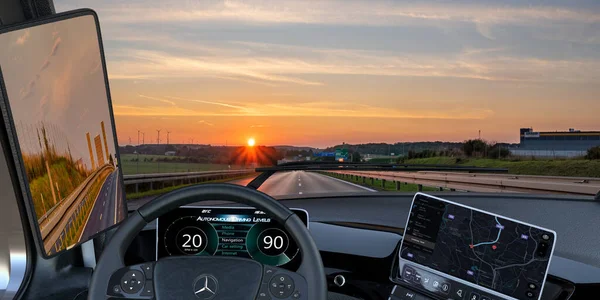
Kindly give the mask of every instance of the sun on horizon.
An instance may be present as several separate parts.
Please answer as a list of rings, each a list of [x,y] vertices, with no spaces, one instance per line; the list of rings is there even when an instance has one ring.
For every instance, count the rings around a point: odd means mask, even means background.
[[[253,147],[255,144],[255,139],[253,138],[249,138],[247,142],[248,146]]]

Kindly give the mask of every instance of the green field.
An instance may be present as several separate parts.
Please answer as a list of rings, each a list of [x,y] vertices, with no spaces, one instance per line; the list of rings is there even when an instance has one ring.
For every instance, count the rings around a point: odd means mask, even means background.
[[[219,170],[224,170],[228,169],[228,165],[222,164],[191,163],[154,161],[157,159],[166,159],[170,160],[180,158],[175,156],[148,155],[124,154],[120,156],[124,175],[136,174],[159,173],[184,172],[206,171]],[[232,169],[240,168],[241,167],[232,165]],[[148,160],[153,159],[153,161],[144,161],[144,159]],[[140,161],[135,161],[136,158]]]
[[[570,159],[534,159],[536,160],[527,159],[518,160],[504,159],[461,158],[457,163],[457,158],[449,157],[434,157],[430,158],[413,159],[405,161],[406,164],[441,164],[446,165],[469,166],[497,168],[507,168],[509,173],[513,174],[526,175],[566,176],[589,177],[600,177],[600,160]]]

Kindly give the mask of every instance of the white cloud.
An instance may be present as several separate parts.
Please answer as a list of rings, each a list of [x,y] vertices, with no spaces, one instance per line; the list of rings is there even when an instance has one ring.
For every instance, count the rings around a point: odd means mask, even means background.
[[[149,3],[116,3],[111,1],[94,5],[101,15],[102,22],[129,23],[154,22],[223,21],[237,21],[270,24],[275,23],[337,24],[381,26],[379,25],[398,25],[416,21],[425,21],[429,22],[448,21],[482,23],[527,23],[545,21],[571,21],[587,23],[600,22],[600,15],[592,11],[550,6],[528,6],[522,5],[514,6],[504,5],[447,3],[441,2],[413,2],[405,3],[385,1],[350,1],[342,0],[316,1],[280,1],[276,0],[256,1],[190,2],[154,0]]]
[[[29,30],[25,30],[25,31],[22,35],[17,38],[16,43],[18,45],[22,45],[26,43],[30,36],[30,32]]]
[[[197,123],[202,124],[213,127],[215,125],[212,123],[208,122],[204,120],[197,121],[199,122]]]
[[[440,77],[473,79],[491,81],[540,82],[573,81],[594,82],[600,80],[600,63],[596,60],[545,60],[534,58],[508,56],[501,48],[479,49],[468,49],[457,54],[435,55],[396,53],[385,51],[329,49],[270,44],[243,43],[253,51],[253,56],[184,56],[158,51],[128,49],[123,51],[130,54],[131,59],[119,61],[111,65],[111,78],[152,78],[157,79],[174,78],[221,77],[277,84],[324,85],[321,81],[304,79],[315,74],[332,75],[362,75],[412,77]],[[275,57],[271,57],[272,53],[280,53]]]
[[[172,101],[166,99],[153,97],[144,95],[139,95],[137,96],[141,98],[153,100],[168,104],[174,106],[176,105],[176,103]]]
[[[433,111],[429,109],[399,109],[370,105],[346,103],[310,101],[290,103],[285,102],[247,103],[242,104],[199,100],[170,97],[170,99],[178,99],[176,105],[159,107],[145,105],[140,107],[133,105],[115,105],[115,115],[150,116],[233,116],[258,117],[271,116],[304,117],[310,116],[343,117],[363,118],[367,117],[378,118],[434,119],[486,119],[495,113],[488,109],[460,108],[446,111]],[[178,106],[182,102],[194,102],[202,104],[202,106],[182,108]],[[214,124],[201,119],[198,123],[213,127]],[[160,102],[165,97],[149,97]],[[267,127],[259,124],[249,126],[253,128]],[[219,110],[214,108],[215,106],[234,109]]]

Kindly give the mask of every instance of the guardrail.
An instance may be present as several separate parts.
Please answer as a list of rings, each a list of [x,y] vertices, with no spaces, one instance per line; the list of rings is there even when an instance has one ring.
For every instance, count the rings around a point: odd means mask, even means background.
[[[196,183],[212,180],[227,179],[251,174],[256,171],[253,169],[243,169],[239,170],[229,170],[207,171],[197,172],[163,173],[144,174],[128,175],[124,175],[124,179],[125,187],[133,187],[131,191],[137,193],[140,191],[140,186],[148,187],[149,190],[153,190],[157,184],[160,189],[164,188],[166,183],[171,185],[171,186]]]
[[[567,194],[594,196],[600,191],[600,178],[539,176],[525,175],[495,174],[483,174],[448,172],[433,172],[429,171],[417,172],[384,172],[362,171],[329,171],[329,173],[333,173],[345,176],[355,176],[362,179],[363,183],[369,178],[382,180],[383,185],[387,180],[396,182],[396,189],[401,190],[401,183],[408,183],[417,184],[422,191],[422,186],[436,187],[441,189],[458,190],[477,192],[499,192],[522,193],[544,193]]]

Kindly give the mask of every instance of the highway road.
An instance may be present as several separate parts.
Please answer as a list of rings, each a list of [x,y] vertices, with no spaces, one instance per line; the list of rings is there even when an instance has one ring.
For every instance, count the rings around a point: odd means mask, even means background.
[[[291,195],[300,195],[328,193],[353,192],[361,192],[370,191],[375,192],[375,190],[321,174],[312,172],[298,171],[290,171],[288,172],[279,172],[274,174],[270,177],[259,187],[259,191],[261,191],[272,196]]]
[[[368,191],[375,192],[375,190],[321,174],[311,172],[299,171],[291,171],[287,172],[278,172],[269,177],[258,190],[272,196],[295,195],[299,197],[319,193],[359,192],[363,192]],[[137,209],[158,196],[159,195],[128,201],[128,209],[133,210]],[[229,181],[228,183],[236,184],[245,186],[255,178],[253,177],[246,178]]]
[[[124,210],[123,206],[124,202],[122,198],[122,194],[119,190],[121,182],[118,179],[118,168],[106,178],[90,214],[84,229],[79,240],[83,241],[87,240],[98,232],[113,225],[123,218]]]

